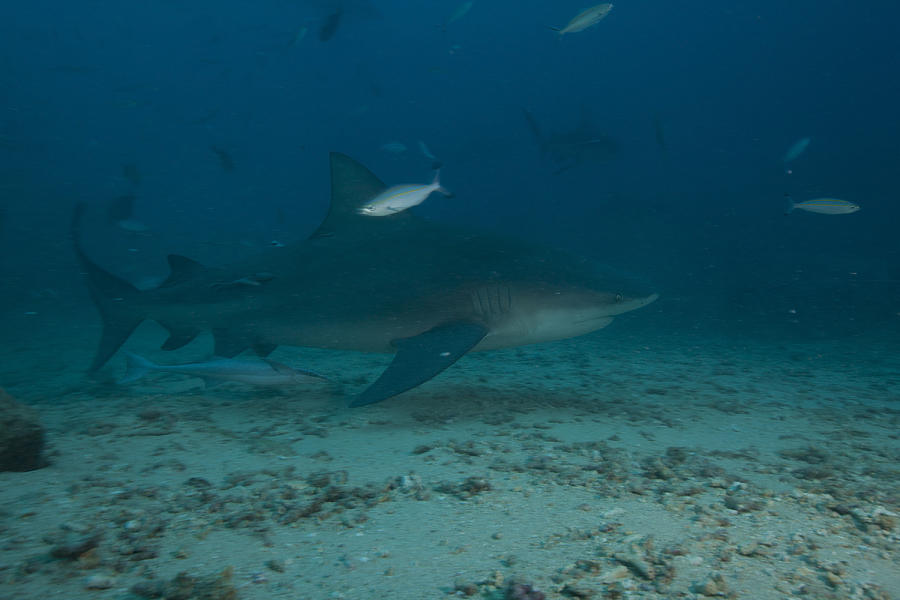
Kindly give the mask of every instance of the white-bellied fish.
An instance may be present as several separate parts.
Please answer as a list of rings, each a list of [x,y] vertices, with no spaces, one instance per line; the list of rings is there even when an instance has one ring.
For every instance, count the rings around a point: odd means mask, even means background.
[[[601,3],[584,10],[571,19],[562,29],[550,27],[561,35],[572,33],[580,32],[595,25],[605,18],[613,8],[613,4],[609,3]]]
[[[381,150],[388,153],[397,155],[405,153],[407,150],[407,146],[403,143],[399,141],[391,141],[380,146]]]
[[[789,147],[782,160],[784,163],[788,163],[796,159],[806,151],[811,141],[811,137],[803,137],[795,142]]]
[[[422,185],[418,184],[403,184],[393,186],[385,190],[363,205],[358,211],[361,215],[378,217],[389,216],[406,210],[423,202],[434,192],[438,192],[448,197],[452,196],[451,192],[441,186],[439,179],[439,168],[435,173],[433,181],[429,184]]]
[[[149,227],[144,223],[136,219],[129,218],[127,219],[123,219],[115,222],[115,225],[122,230],[134,234],[145,234],[149,232]]]
[[[308,32],[308,26],[301,26],[297,31],[291,41],[288,47],[293,47],[299,44],[306,36]]]
[[[447,21],[446,25],[452,24],[454,22],[462,18],[470,11],[474,4],[474,0],[470,0],[462,3],[456,9]]]
[[[202,378],[206,384],[229,382],[236,382],[259,386],[283,386],[309,382],[314,380],[327,381],[325,377],[315,372],[295,369],[281,363],[266,359],[241,359],[217,358],[203,362],[172,365],[161,365],[128,351],[126,373],[117,383],[124,384],[136,381],[153,372],[161,372],[182,374]]]
[[[437,161],[438,160],[428,148],[424,141],[420,140],[418,142],[419,149],[423,156],[433,161]]]
[[[802,210],[815,213],[831,215],[848,214],[856,212],[860,210],[860,206],[852,202],[834,198],[822,198],[812,199],[796,203],[792,200],[790,196],[787,196],[787,205],[785,214],[789,214],[795,210]]]

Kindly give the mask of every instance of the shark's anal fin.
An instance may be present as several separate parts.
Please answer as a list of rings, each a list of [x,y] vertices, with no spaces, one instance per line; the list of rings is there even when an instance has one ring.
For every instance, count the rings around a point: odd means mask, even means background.
[[[203,265],[189,258],[179,255],[172,254],[167,256],[167,260],[171,271],[169,276],[159,287],[171,287],[191,280],[206,269]]]
[[[239,330],[236,331],[225,328],[214,328],[212,332],[214,337],[214,352],[216,356],[228,358],[233,358],[248,348],[252,348],[257,355],[265,357],[272,353],[278,345],[256,339],[249,334]]]
[[[245,335],[222,328],[214,328],[212,332],[214,337],[214,352],[216,356],[227,358],[233,358],[252,345]]]
[[[392,362],[374,383],[351,402],[350,406],[354,407],[376,403],[401,393],[419,385],[432,378],[450,366],[481,341],[487,333],[487,329],[482,325],[469,322],[451,322],[433,328],[417,336],[398,340],[395,344],[398,350]]]

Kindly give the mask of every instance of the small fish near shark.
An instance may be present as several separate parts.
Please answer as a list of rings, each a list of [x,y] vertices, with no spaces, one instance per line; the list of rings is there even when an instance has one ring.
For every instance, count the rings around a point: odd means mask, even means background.
[[[359,213],[367,216],[382,217],[395,214],[421,204],[433,193],[437,192],[447,197],[453,197],[452,193],[441,185],[439,179],[440,169],[438,164],[432,183],[423,185],[415,184],[402,184],[393,186],[382,192],[361,207]]]
[[[184,364],[166,365],[157,364],[134,353],[126,352],[127,364],[125,375],[117,383],[126,384],[135,382],[152,372],[173,373],[202,378],[207,386],[227,382],[235,382],[258,386],[286,386],[314,382],[329,381],[325,377],[312,371],[294,369],[281,363],[267,359],[254,359],[215,358],[208,361]]]
[[[832,215],[851,214],[860,210],[860,206],[856,203],[845,200],[834,198],[817,198],[794,203],[790,195],[785,195],[787,203],[785,210],[786,215],[791,213],[795,210],[801,210],[814,213]]]
[[[228,268],[209,268],[182,256],[169,255],[171,275],[155,289],[141,291],[92,262],[80,243],[80,223],[85,205],[76,207],[72,227],[75,253],[103,323],[100,343],[88,371],[95,372],[106,364],[143,320],[154,319],[170,332],[162,350],[182,348],[203,331],[212,331],[217,356],[232,358],[251,347],[259,356],[268,356],[279,345],[389,353],[395,356],[382,374],[349,404],[354,407],[380,402],[421,385],[448,368],[467,353],[564,339],[589,333],[607,326],[616,315],[638,309],[656,300],[658,295],[638,281],[609,274],[585,259],[539,245],[425,220],[406,210],[380,219],[359,215],[360,208],[388,187],[364,166],[342,153],[331,153],[331,206],[322,224],[307,240],[275,249]],[[215,285],[265,273],[252,284]]]
[[[561,36],[567,34],[580,32],[596,25],[608,15],[613,8],[613,4],[609,3],[602,3],[585,9],[571,19],[564,27],[560,28],[550,27]]]

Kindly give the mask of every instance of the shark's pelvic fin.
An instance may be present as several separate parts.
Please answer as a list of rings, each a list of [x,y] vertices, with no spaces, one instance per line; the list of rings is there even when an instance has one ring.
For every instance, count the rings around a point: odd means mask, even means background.
[[[145,319],[145,315],[133,307],[141,292],[128,282],[106,271],[90,260],[82,248],[80,238],[80,226],[86,207],[83,203],[76,205],[71,226],[71,232],[75,253],[82,271],[86,278],[89,292],[99,311],[102,319],[102,331],[100,343],[88,372],[96,372],[112,357],[141,322]]]
[[[169,331],[169,336],[165,342],[161,345],[161,350],[176,350],[186,345],[195,339],[202,330],[194,328],[174,325],[161,320],[160,324]]]
[[[433,328],[417,336],[396,341],[397,353],[389,366],[375,382],[351,402],[350,406],[355,407],[379,402],[413,388],[432,378],[450,366],[482,340],[488,331],[483,325],[469,322],[451,322]]]
[[[268,343],[264,342],[256,342],[251,346],[256,354],[261,357],[266,357],[270,355],[277,348],[277,344]]]
[[[334,152],[330,154],[331,178],[331,198],[329,210],[324,221],[310,237],[312,239],[331,237],[350,230],[371,231],[387,225],[414,219],[411,213],[404,211],[386,218],[374,219],[357,213],[360,208],[388,187],[367,168],[345,154]]]
[[[123,377],[116,381],[117,384],[127,384],[139,380],[152,371],[157,370],[157,365],[145,358],[131,352],[126,352],[127,363],[126,372]]]

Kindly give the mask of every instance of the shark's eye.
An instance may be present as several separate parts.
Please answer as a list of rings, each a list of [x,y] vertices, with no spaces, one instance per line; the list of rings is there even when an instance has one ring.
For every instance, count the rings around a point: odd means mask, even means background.
[[[615,296],[615,300],[617,303],[623,301],[623,295],[621,294],[616,294]]]

